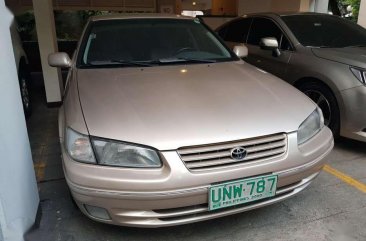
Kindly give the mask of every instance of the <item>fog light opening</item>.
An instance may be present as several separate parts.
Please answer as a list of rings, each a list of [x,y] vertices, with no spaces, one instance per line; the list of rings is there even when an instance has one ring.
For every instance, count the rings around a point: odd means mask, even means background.
[[[361,131],[364,132],[366,133],[366,128],[365,128]]]
[[[85,204],[84,206],[89,215],[95,218],[105,220],[111,220],[111,219],[107,210],[103,208],[94,206],[88,205]]]

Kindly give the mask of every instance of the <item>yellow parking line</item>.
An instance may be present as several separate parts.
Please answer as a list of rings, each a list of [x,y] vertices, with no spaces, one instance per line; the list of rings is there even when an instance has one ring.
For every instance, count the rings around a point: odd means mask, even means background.
[[[36,175],[36,178],[38,182],[43,180],[44,179],[44,175],[46,164],[42,161],[40,162],[34,163],[34,167]]]
[[[328,165],[325,165],[323,169],[325,171],[333,175],[349,185],[354,187],[363,192],[366,193],[366,185],[341,172],[333,168]]]

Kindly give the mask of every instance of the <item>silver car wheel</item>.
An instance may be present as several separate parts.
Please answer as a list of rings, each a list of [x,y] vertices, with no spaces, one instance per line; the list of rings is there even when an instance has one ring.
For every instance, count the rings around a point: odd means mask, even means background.
[[[22,77],[20,81],[20,85],[22,101],[25,108],[28,109],[30,104],[28,88],[27,84],[26,79]]]
[[[316,103],[322,111],[324,116],[324,123],[327,127],[331,123],[332,117],[332,113],[331,106],[328,100],[320,91],[314,90],[308,90],[304,92],[304,93]]]

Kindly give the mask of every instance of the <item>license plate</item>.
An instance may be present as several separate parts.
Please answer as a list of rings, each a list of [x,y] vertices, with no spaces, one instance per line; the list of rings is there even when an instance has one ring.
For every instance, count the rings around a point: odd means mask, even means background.
[[[277,175],[268,175],[234,181],[213,185],[209,189],[209,209],[210,211],[237,205],[255,201],[266,198],[274,196],[276,193],[277,182],[278,178]]]

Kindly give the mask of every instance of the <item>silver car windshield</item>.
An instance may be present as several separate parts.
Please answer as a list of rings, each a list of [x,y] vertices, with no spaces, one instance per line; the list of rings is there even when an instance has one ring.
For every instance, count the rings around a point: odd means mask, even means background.
[[[221,42],[213,33],[197,19],[148,19],[105,20],[97,21],[90,26],[88,34],[84,38],[83,43],[81,48],[83,52],[79,54],[79,67],[87,66],[91,67],[96,66],[147,66],[192,63],[215,62],[232,60],[236,59],[232,52],[226,47]]]
[[[348,20],[343,19],[339,17],[328,15],[314,15],[295,15],[283,16],[282,18],[287,25],[301,44],[308,47],[319,47],[338,48],[364,46],[366,45],[366,30],[360,26]]]

